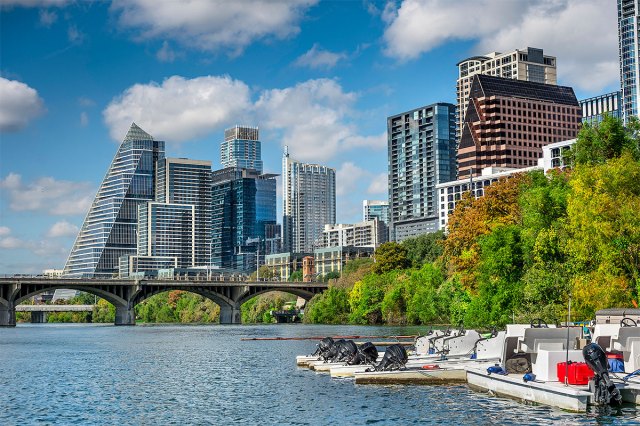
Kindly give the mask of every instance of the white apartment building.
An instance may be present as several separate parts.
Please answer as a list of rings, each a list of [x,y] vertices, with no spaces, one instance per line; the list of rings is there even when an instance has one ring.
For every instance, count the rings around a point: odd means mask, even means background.
[[[479,56],[473,56],[457,63],[459,74],[457,85],[458,141],[460,138],[464,117],[468,104],[473,75],[482,74],[512,79],[557,85],[557,75],[556,60],[555,56],[544,55],[542,49],[528,47],[524,49],[518,49],[506,53],[494,52]]]
[[[384,224],[376,218],[372,220],[353,224],[339,224],[333,225],[329,224],[325,224],[323,234],[323,245],[325,248],[342,246],[365,247],[377,248],[382,243],[382,239],[385,233]]]

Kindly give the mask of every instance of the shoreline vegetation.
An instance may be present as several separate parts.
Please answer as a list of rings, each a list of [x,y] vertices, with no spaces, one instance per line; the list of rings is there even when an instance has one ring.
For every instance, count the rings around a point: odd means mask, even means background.
[[[572,320],[591,320],[598,309],[614,307],[637,307],[640,288],[640,124],[634,119],[625,129],[620,120],[607,115],[599,125],[584,124],[573,148],[564,160],[570,167],[553,170],[546,175],[541,171],[528,172],[501,179],[485,189],[484,197],[475,199],[468,193],[462,196],[449,220],[448,235],[441,231],[396,243],[385,243],[376,250],[374,259],[358,259],[347,262],[340,277],[332,276],[329,289],[310,300],[305,309],[304,322],[317,324],[400,325],[461,324],[468,327],[485,328],[541,318],[549,323],[566,321],[569,297],[572,302]],[[137,317],[144,322],[217,322],[219,312],[217,305],[195,294],[173,291],[154,296],[136,307]],[[269,311],[281,309],[296,298],[279,292],[255,297],[242,306],[242,323],[271,322]],[[93,322],[113,322],[114,308],[101,299],[92,315]],[[78,319],[87,313],[62,313],[49,315],[50,322]]]

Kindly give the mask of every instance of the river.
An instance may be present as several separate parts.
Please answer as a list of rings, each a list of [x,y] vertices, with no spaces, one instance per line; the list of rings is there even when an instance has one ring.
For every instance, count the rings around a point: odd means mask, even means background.
[[[356,334],[378,335],[403,333],[416,330],[385,327],[278,325],[254,326],[183,325],[119,327],[84,324],[53,324],[31,325],[20,324],[15,328],[0,328],[0,425],[59,424],[149,425],[188,424],[352,424],[443,424],[447,425],[534,424],[639,424],[640,412],[634,405],[615,410],[593,408],[586,414],[577,415],[546,407],[531,406],[471,391],[465,386],[355,386],[351,380],[338,380],[295,367],[295,355],[313,352],[316,341],[240,341],[242,337],[280,336],[284,337]]]

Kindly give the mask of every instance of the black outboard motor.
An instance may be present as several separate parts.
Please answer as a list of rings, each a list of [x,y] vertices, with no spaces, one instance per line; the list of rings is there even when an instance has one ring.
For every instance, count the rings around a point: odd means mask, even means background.
[[[583,348],[583,356],[587,365],[595,373],[594,380],[594,395],[595,403],[599,405],[604,405],[608,404],[615,405],[620,405],[622,402],[622,397],[619,391],[611,380],[608,373],[608,362],[605,351],[596,343],[590,343]]]
[[[382,359],[378,365],[374,366],[373,371],[389,371],[395,369],[400,369],[404,367],[408,360],[408,356],[406,350],[402,345],[398,344],[392,344],[394,345],[388,346]]]
[[[318,343],[316,351],[314,352],[312,356],[318,356],[323,359],[326,354],[334,344],[334,340],[330,337],[325,337]]]
[[[374,364],[378,357],[378,352],[376,347],[370,342],[366,342],[359,347],[355,356],[350,360],[346,362],[349,365]]]
[[[335,360],[337,362],[347,361],[351,359],[356,355],[358,350],[357,346],[353,340],[346,340],[339,350]]]
[[[337,358],[343,345],[345,344],[346,340],[342,339],[340,339],[334,342],[334,343],[326,354],[324,358],[325,363],[328,362],[334,362]]]

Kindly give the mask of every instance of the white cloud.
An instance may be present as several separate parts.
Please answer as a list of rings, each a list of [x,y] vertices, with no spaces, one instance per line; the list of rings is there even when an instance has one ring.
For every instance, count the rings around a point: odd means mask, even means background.
[[[57,13],[45,9],[41,9],[39,12],[39,16],[40,24],[45,27],[48,28],[50,27],[57,21],[58,17]]]
[[[64,237],[73,236],[77,235],[79,230],[78,226],[70,223],[65,220],[54,223],[47,233],[47,237]]]
[[[160,85],[154,82],[147,84],[137,84],[126,89],[124,93],[113,100],[102,113],[110,130],[110,134],[114,140],[121,141],[132,121],[146,129],[157,138],[171,142],[180,142],[207,134],[228,124],[242,119],[251,106],[248,86],[244,83],[226,76],[222,77],[207,76],[188,79],[178,76],[171,76]]]
[[[5,226],[0,226],[0,237],[4,237],[10,234],[11,233],[11,229]]]
[[[8,236],[9,237],[0,238],[0,248],[5,249],[12,249],[27,248],[28,244],[24,241],[17,238],[16,237]]]
[[[355,148],[360,148],[383,149],[387,147],[387,136],[386,131],[378,135],[368,136],[362,136],[356,135],[345,138],[344,143],[346,147],[350,149]]]
[[[239,54],[247,46],[257,40],[274,38],[281,39],[297,34],[299,30],[298,24],[304,14],[318,0],[240,0],[191,0],[187,2],[179,2],[171,0],[115,0],[111,10],[119,14],[118,22],[122,28],[134,30],[140,39],[150,39],[161,38],[174,40],[186,46],[205,51],[229,50],[234,54]]]
[[[80,106],[87,107],[91,107],[95,106],[95,101],[87,97],[82,96],[77,99],[77,101]]]
[[[38,95],[36,90],[21,82],[0,77],[0,116],[0,132],[14,132],[22,129],[27,126],[28,122],[42,114],[45,110],[43,101]]]
[[[386,173],[381,173],[375,176],[372,180],[367,190],[367,194],[383,194],[388,195],[388,173],[384,172]]]
[[[357,128],[350,120],[353,105],[357,97],[354,92],[344,92],[341,86],[333,79],[317,79],[304,82],[292,87],[264,91],[256,103],[256,108],[262,127],[282,131],[281,143],[288,146],[292,157],[304,161],[325,161],[346,150],[367,145],[375,148],[379,147],[379,136],[363,137],[358,135]]]
[[[359,183],[371,175],[369,172],[356,165],[352,162],[344,162],[336,172],[336,195],[340,196],[351,195],[357,187]]]
[[[339,61],[347,58],[346,53],[337,53],[322,49],[318,44],[314,44],[311,49],[296,59],[294,63],[296,66],[307,67],[315,69],[330,69],[336,66]]]
[[[40,211],[55,215],[82,215],[86,214],[95,195],[95,189],[88,182],[76,182],[56,180],[51,177],[43,177],[27,184],[23,183],[20,174],[11,173],[5,178],[0,180],[0,190],[6,193],[9,199],[9,207],[15,211]]]
[[[89,123],[89,118],[87,112],[83,111],[80,114],[80,124],[82,127],[86,127]]]
[[[180,56],[178,52],[174,51],[166,40],[165,40],[160,48],[156,54],[157,59],[162,62],[174,62],[177,57]]]
[[[71,25],[68,29],[67,33],[68,39],[72,44],[77,45],[81,44],[84,40],[85,36],[75,25]]]
[[[536,47],[544,49],[546,53],[557,57],[559,78],[567,84],[575,85],[588,90],[598,90],[618,81],[616,6],[599,0],[542,0],[528,1],[460,0],[453,2],[433,0],[404,0],[398,9],[390,7],[385,9],[387,26],[384,36],[386,54],[402,61],[414,59],[427,52],[450,41],[459,40],[477,40],[476,53],[480,54],[495,51],[509,51],[517,48]]]

